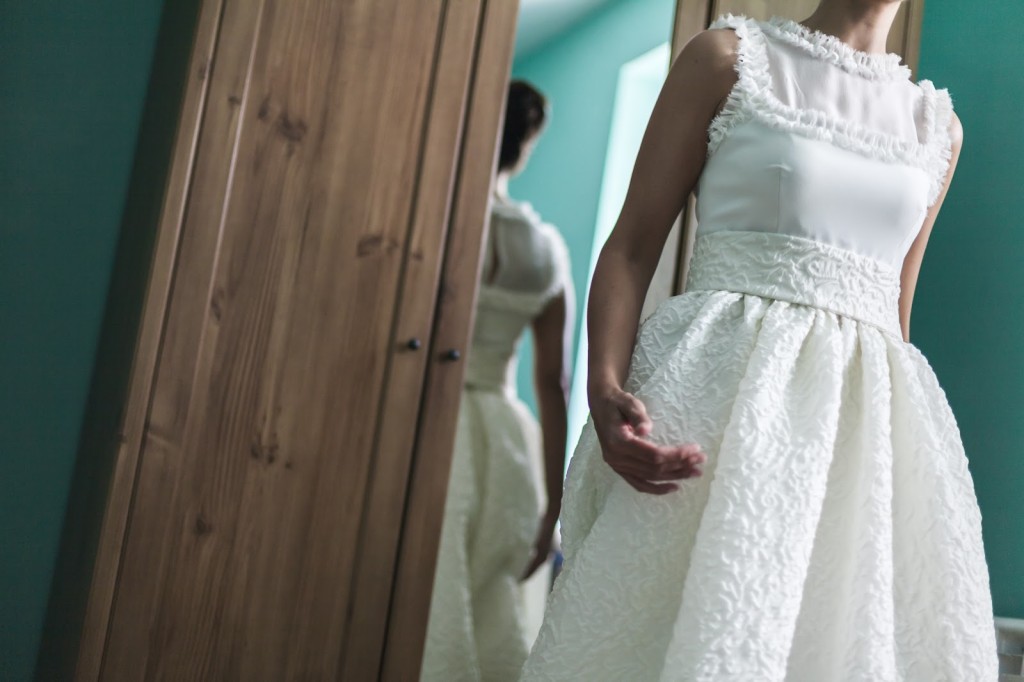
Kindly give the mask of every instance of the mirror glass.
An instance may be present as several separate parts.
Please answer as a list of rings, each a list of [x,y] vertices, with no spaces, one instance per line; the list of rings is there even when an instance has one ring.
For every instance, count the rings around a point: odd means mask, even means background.
[[[422,680],[515,680],[541,623],[546,596],[560,561],[557,528],[557,501],[548,507],[548,490],[559,496],[566,461],[587,418],[585,333],[582,325],[585,296],[597,255],[618,216],[645,126],[669,67],[674,0],[521,0],[514,60],[472,344],[469,351],[424,658]]]
[[[949,670],[1000,671],[1006,680],[1024,680],[1024,569],[1020,525],[1024,470],[1016,453],[1020,384],[1019,324],[1006,318],[1019,273],[1010,196],[1024,137],[1001,124],[1020,108],[1024,84],[1015,72],[979,71],[972,65],[980,53],[997,65],[1018,63],[1019,43],[987,40],[991,25],[1019,26],[1024,14],[1015,3],[996,2],[985,20],[934,4],[922,24],[923,0],[905,0],[892,10],[887,47],[912,65],[912,80],[929,79],[951,92],[966,138],[955,176],[929,241],[913,301],[912,349],[903,341],[902,321],[889,329],[893,342],[870,401],[845,396],[840,403],[877,416],[877,447],[821,447],[834,462],[818,472],[829,512],[808,525],[815,546],[811,579],[798,590],[808,671],[824,650],[872,629],[846,626],[837,614],[860,614],[858,584],[828,582],[855,570],[889,583],[878,622],[896,629],[870,644],[898,648],[899,665],[923,666],[929,679],[970,677]],[[674,3],[664,0],[523,0],[473,340],[462,399],[422,679],[516,679],[543,617],[544,601],[561,561],[557,524],[550,505],[587,417],[587,336],[582,320],[594,265],[622,206],[641,138],[669,66]],[[885,75],[885,60],[867,59],[782,19],[771,55],[836,62],[847,71]],[[764,21],[772,17],[804,20],[820,7],[839,7],[841,0],[707,0],[707,17],[733,13]],[[629,527],[614,537],[625,566],[656,565],[675,570],[662,543]],[[743,616],[717,618],[731,598],[727,552],[713,548],[704,555],[724,556],[701,584],[713,621],[743,623]],[[875,483],[889,507],[868,523],[870,504],[850,502],[869,489],[856,482],[856,459],[888,452]],[[755,401],[744,439],[770,432],[772,415],[792,408],[793,400],[776,396]],[[747,523],[741,511],[721,516],[761,537],[795,522],[776,508]],[[684,515],[674,507],[623,503],[615,509],[641,510],[678,538]],[[820,418],[778,438],[781,467],[797,443],[823,434]],[[720,441],[708,449],[709,480],[725,480]],[[809,303],[722,286],[707,289],[803,306]],[[930,144],[920,131],[932,114],[913,115],[908,140]],[[788,91],[795,106],[812,101],[814,81]],[[708,424],[702,396],[686,406],[688,418]],[[861,522],[865,539],[883,538],[877,558],[852,530]],[[792,501],[809,487],[749,498]],[[871,97],[859,114],[877,114],[890,99]],[[777,561],[772,564],[755,583],[766,584],[784,572]],[[865,193],[861,205],[845,204],[854,214],[882,193]],[[752,477],[734,491],[757,490],[764,478]],[[963,267],[972,261],[987,264],[984,277]],[[962,635],[939,646],[943,627]],[[734,193],[735,198],[757,182],[756,171]],[[829,544],[849,560],[831,565]],[[703,236],[689,214],[689,239]],[[813,276],[800,295],[817,293]],[[929,220],[923,205],[913,229]],[[703,211],[705,234],[714,234],[713,226]],[[742,253],[722,267],[737,270]],[[829,441],[851,446],[854,435]],[[989,592],[997,637],[992,640]],[[746,320],[743,310],[723,319]],[[800,351],[796,341],[779,352]],[[760,334],[761,318],[749,328]]]

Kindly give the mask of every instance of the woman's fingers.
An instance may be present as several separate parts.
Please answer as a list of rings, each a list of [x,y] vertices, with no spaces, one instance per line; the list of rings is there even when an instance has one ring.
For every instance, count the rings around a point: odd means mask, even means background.
[[[531,577],[537,569],[546,563],[549,557],[548,555],[535,554],[529,564],[520,577],[520,581],[524,581]]]
[[[620,474],[624,480],[636,490],[643,493],[658,495],[664,495],[678,490],[678,485],[671,483],[656,483],[647,481],[641,478],[625,474]]]
[[[650,477],[658,476],[702,464],[707,459],[697,444],[688,444],[677,446],[663,446],[624,432],[615,435],[604,444],[608,451],[606,458],[612,464],[620,462],[633,464]]]
[[[628,474],[651,481],[674,481],[703,475],[699,464],[686,461],[678,467],[652,472],[650,466],[642,466],[630,460],[626,460],[609,464],[619,474]]]
[[[695,446],[668,447],[656,445],[645,441],[640,448],[634,444],[608,444],[605,459],[611,468],[621,475],[627,475],[647,481],[674,481],[703,475],[701,468],[707,457]]]

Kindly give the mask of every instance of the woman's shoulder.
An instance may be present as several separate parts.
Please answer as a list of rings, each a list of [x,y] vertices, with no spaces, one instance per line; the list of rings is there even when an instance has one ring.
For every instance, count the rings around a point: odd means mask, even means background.
[[[516,201],[509,198],[496,196],[492,201],[491,210],[492,219],[497,219],[504,222],[520,224],[525,229],[532,229],[542,222],[539,215],[529,202]]]
[[[506,198],[496,198],[492,207],[492,217],[500,221],[501,225],[492,225],[492,229],[504,229],[503,241],[520,244],[518,251],[533,254],[531,258],[543,262],[551,263],[557,267],[568,259],[568,247],[562,234],[554,225],[544,220],[536,209],[528,201],[517,201]],[[541,254],[548,254],[549,258],[544,258]]]
[[[679,56],[680,59],[697,61],[704,65],[705,69],[712,71],[730,72],[734,69],[738,56],[738,48],[741,40],[745,38],[752,26],[756,28],[756,23],[742,16],[736,15],[723,15],[706,29],[695,34],[684,46]]]
[[[524,231],[533,232],[541,235],[546,233],[549,227],[529,201],[519,201],[504,197],[494,197],[491,210],[493,216],[504,221],[521,224]]]
[[[726,24],[717,22],[709,28],[694,35],[684,46],[673,62],[663,86],[659,107],[676,111],[689,110],[697,117],[706,116],[709,122],[714,117],[724,100],[734,88],[741,74],[741,55],[743,51],[743,30],[740,23]],[[673,134],[671,127],[662,134]]]

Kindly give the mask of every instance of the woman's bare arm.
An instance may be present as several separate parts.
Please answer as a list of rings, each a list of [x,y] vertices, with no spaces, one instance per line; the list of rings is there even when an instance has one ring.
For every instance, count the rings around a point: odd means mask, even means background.
[[[567,404],[571,371],[570,367],[572,330],[574,315],[574,299],[571,290],[567,290],[550,302],[542,313],[533,321],[534,355],[534,379],[539,406],[541,426],[543,434],[546,486],[548,498],[548,514],[556,519],[560,509],[567,434]]]
[[[551,547],[554,528],[560,512],[567,436],[567,403],[570,385],[573,325],[575,314],[574,296],[571,287],[553,299],[532,323],[534,346],[534,380],[540,415],[544,460],[545,484],[547,495],[547,509],[541,520],[531,560],[524,574],[526,578],[547,560]]]
[[[599,257],[590,293],[588,325],[590,343],[588,389],[592,415],[607,463],[639,491],[664,494],[678,487],[665,482],[698,474],[704,457],[697,446],[659,447],[644,439],[652,427],[642,403],[622,390],[644,299],[669,231],[699,178],[707,153],[707,129],[736,81],[736,35],[730,30],[709,30],[697,35],[688,43],[671,68],[645,132],[621,214]]]
[[[901,273],[901,292],[899,304],[900,323],[904,340],[909,342],[911,308],[923,258],[935,221],[943,203],[955,172],[963,141],[963,129],[959,118],[954,114],[951,122],[950,131],[952,142],[952,154],[943,187],[937,200],[928,212],[918,235],[912,244],[904,261]]]

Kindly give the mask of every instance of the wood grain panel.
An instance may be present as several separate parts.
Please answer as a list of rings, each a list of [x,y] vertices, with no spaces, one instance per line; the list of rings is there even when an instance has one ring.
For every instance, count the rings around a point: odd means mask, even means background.
[[[437,300],[438,285],[447,237],[453,189],[481,15],[480,1],[460,0],[446,5],[438,60],[432,88],[433,95],[415,208],[391,343],[394,353],[380,412],[382,416],[375,457],[370,474],[357,554],[360,560],[351,591],[353,599],[348,619],[340,680],[372,680],[379,676],[392,590],[390,578],[394,573],[417,423],[414,417],[419,409]],[[412,349],[409,344],[414,340],[422,345]]]
[[[160,607],[158,590],[167,574],[166,551],[174,529],[174,501],[181,464],[181,430],[186,417],[194,371],[194,349],[202,330],[198,325],[188,325],[187,308],[180,304],[203,298],[219,240],[219,222],[228,187],[237,134],[240,129],[237,103],[226,108],[227,92],[240,102],[250,69],[252,43],[260,14],[259,4],[242,7],[237,3],[225,3],[216,51],[208,66],[209,92],[178,253],[152,396],[147,404],[136,478],[101,676],[106,679],[143,679],[154,641],[153,622]],[[224,46],[243,46],[247,49],[227,50]]]
[[[210,81],[209,75],[222,15],[222,1],[211,0],[202,4],[198,20],[178,131],[174,145],[164,202],[157,230],[157,238],[126,401],[126,409],[102,524],[84,621],[75,678],[82,681],[97,680],[99,676],[131,502],[154,373],[188,194]]]
[[[442,274],[436,319],[417,437],[386,641],[382,679],[399,681],[416,680],[419,676],[434,574],[464,370],[462,361],[450,362],[443,359],[447,350],[458,349],[465,356],[474,314],[482,254],[514,42],[514,29],[518,11],[518,0],[486,0],[484,7],[464,142]]]
[[[107,679],[327,679],[337,674],[382,385],[391,354],[392,308],[398,289],[412,211],[412,192],[423,147],[424,124],[443,1],[228,0],[211,77],[210,94],[149,413],[103,674]]]

